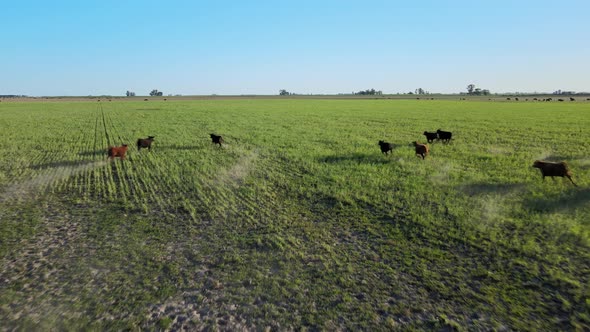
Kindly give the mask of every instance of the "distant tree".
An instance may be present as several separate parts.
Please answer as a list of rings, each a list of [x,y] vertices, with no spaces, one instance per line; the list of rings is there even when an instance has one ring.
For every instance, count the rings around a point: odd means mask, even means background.
[[[127,97],[132,97],[136,95],[135,92],[129,91],[127,91],[126,94]]]
[[[150,92],[150,96],[163,96],[163,92],[159,91],[156,89],[155,89]]]
[[[362,90],[358,92],[354,92],[355,95],[374,95],[383,93],[381,91],[377,91],[374,89],[369,89],[362,91]]]
[[[280,89],[282,90],[279,90],[279,95],[282,96],[286,96],[290,94],[289,92],[284,89]]]
[[[415,94],[426,94],[425,90],[421,89],[423,88],[419,88],[415,90]]]
[[[490,95],[490,91],[487,89],[483,89],[482,92],[483,95],[485,96]]]
[[[475,87],[475,85],[473,84],[469,84],[467,87],[468,94],[473,94]]]
[[[566,91],[558,90],[554,92],[553,93],[553,94],[558,95],[573,95],[577,93],[574,91]]]

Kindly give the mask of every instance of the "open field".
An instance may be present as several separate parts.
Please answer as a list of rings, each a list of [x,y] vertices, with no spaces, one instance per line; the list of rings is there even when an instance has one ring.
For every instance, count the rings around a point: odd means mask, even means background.
[[[407,330],[590,330],[590,102],[551,103],[438,100],[386,100],[229,99],[223,100],[20,102],[0,102],[0,266],[0,326],[4,329],[162,329],[248,329]],[[567,160],[578,188],[563,178],[542,180],[538,169],[530,167],[535,159]],[[423,131],[452,130],[454,138],[450,144],[434,143],[426,160],[415,157],[411,141],[424,141]],[[106,146],[129,143],[128,159],[106,162]],[[152,151],[134,149],[136,139],[156,135]],[[397,145],[390,157],[382,155],[376,143],[381,138]],[[210,144],[209,133],[223,134],[227,144],[222,148]]]

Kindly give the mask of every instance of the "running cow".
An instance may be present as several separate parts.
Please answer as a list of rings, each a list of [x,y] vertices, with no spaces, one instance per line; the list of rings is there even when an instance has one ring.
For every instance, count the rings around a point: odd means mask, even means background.
[[[222,145],[222,144],[224,141],[221,135],[210,134],[211,139],[213,144],[219,144],[220,148]]]
[[[532,167],[540,169],[542,176],[544,182],[546,176],[553,177],[557,176],[560,177],[567,177],[571,181],[574,186],[577,186],[573,181],[571,177],[572,174],[566,162],[551,162],[536,160],[532,166]]]
[[[125,159],[128,146],[126,145],[128,144],[123,144],[123,145],[119,147],[109,146],[107,152],[108,156],[107,159],[113,159],[117,157],[118,157],[122,160]]]
[[[147,149],[151,151],[151,146],[154,140],[154,137],[156,136],[147,136],[149,137],[145,139],[139,138],[137,141],[137,145],[138,151],[142,149],[140,148],[149,148]]]

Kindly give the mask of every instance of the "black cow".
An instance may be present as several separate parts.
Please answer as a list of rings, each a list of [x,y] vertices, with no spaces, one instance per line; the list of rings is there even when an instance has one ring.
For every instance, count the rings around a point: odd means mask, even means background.
[[[435,140],[439,138],[437,132],[430,132],[424,131],[423,135],[425,136],[428,142],[428,143],[432,143]]]
[[[147,149],[151,151],[151,145],[154,140],[154,136],[147,136],[149,137],[145,139],[139,138],[137,141],[137,145],[138,151],[142,149],[140,148],[149,148]]]
[[[210,134],[211,140],[212,138],[212,143],[216,144],[220,144],[219,145],[221,148],[222,144],[224,141],[221,135]]]
[[[451,132],[443,131],[439,129],[437,130],[438,138],[444,142],[449,143],[452,138],[452,134]]]
[[[378,143],[382,152],[382,153],[387,155],[388,153],[389,152],[393,150],[394,146],[393,144],[380,140]]]

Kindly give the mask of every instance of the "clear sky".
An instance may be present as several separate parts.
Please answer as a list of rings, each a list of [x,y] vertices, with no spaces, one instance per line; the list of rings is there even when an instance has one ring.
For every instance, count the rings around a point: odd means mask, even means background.
[[[209,94],[277,94],[279,89],[297,93],[345,93],[373,88],[388,93],[406,92],[421,88],[431,92],[452,93],[463,92],[469,83],[494,92],[550,92],[558,90],[590,91],[590,0],[565,0],[455,1],[433,0],[411,1],[287,1],[157,1],[143,0],[59,1],[0,0],[0,94],[53,95],[124,95],[127,89],[146,96],[153,88],[168,94],[200,95]]]

